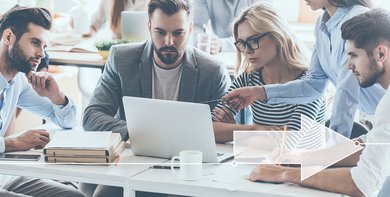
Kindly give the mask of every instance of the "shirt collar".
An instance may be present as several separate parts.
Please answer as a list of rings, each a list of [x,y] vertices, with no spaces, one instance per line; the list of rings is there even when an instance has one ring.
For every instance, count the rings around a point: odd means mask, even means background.
[[[334,16],[330,16],[327,11],[325,11],[322,17],[321,24],[321,30],[324,31],[331,29],[332,29],[337,26],[342,19],[346,16],[349,11],[350,11],[351,7],[339,7],[333,15]]]
[[[3,76],[1,72],[0,73],[0,91],[2,91],[9,88],[11,86],[15,83],[15,79],[14,78],[9,81],[8,82],[4,76]]]

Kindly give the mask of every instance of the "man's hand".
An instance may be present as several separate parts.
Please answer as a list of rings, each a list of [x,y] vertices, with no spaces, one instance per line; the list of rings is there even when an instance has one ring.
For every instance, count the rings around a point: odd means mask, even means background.
[[[214,111],[214,115],[216,122],[220,122],[233,124],[237,124],[236,120],[235,119],[233,114],[227,107],[221,106],[221,108],[215,108]]]
[[[28,150],[32,148],[43,148],[50,140],[49,133],[45,130],[40,129],[38,130],[29,130],[25,132],[18,136],[10,136],[5,138],[5,150],[6,152],[13,151],[23,151]]]
[[[66,102],[65,95],[61,92],[60,91],[58,85],[54,79],[52,75],[46,72],[36,72],[30,71],[26,76],[31,84],[33,88],[37,93],[40,96],[49,98],[52,102],[54,104],[58,105],[62,105],[66,104]]]
[[[257,100],[265,100],[265,92],[263,87],[261,86],[249,86],[251,87],[246,87],[240,88],[233,90],[223,97],[223,99],[227,100],[228,105],[238,111],[250,105]]]
[[[292,168],[275,165],[264,164],[260,164],[262,165],[259,165],[251,172],[249,176],[249,180],[254,181],[262,181],[278,183],[287,182],[289,178],[287,174],[288,171],[297,171],[299,175],[299,173],[300,173],[298,168]]]

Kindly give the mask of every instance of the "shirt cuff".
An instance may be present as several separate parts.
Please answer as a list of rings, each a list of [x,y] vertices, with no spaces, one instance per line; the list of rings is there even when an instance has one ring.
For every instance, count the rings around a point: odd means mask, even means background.
[[[5,151],[5,141],[4,137],[0,137],[0,153],[4,153]]]
[[[54,103],[53,108],[55,112],[56,110],[56,113],[62,117],[63,117],[68,114],[68,113],[71,109],[73,105],[74,105],[73,100],[66,96],[65,96],[68,101],[67,105],[55,105]]]
[[[272,88],[273,85],[272,84],[268,84],[270,85],[263,86],[264,90],[264,93],[266,97],[266,100],[264,101],[269,101],[273,98],[278,98],[279,96],[279,91],[275,91],[276,89],[277,88]]]

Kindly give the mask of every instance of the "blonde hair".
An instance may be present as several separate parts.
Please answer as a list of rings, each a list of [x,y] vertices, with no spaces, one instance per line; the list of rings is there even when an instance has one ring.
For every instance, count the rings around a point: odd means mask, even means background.
[[[277,53],[279,57],[282,64],[287,66],[291,70],[302,69],[300,70],[307,69],[307,58],[304,56],[300,42],[295,38],[286,22],[276,11],[270,4],[263,2],[259,2],[243,10],[233,23],[233,32],[235,40],[238,40],[238,26],[244,22],[248,22],[252,29],[259,33],[263,32],[267,32],[268,34],[276,44],[277,48]],[[251,68],[246,58],[242,63],[241,56],[241,52],[237,50],[236,73],[243,72],[249,73],[253,72],[256,68]]]

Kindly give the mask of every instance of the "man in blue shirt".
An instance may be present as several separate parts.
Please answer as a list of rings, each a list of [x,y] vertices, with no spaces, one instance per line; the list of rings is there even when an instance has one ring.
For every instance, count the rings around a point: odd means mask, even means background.
[[[389,165],[390,161],[390,127],[390,88],[390,12],[382,10],[376,9],[352,18],[346,22],[341,26],[342,38],[347,40],[346,51],[350,58],[346,67],[352,71],[360,86],[364,88],[371,87],[376,84],[387,90],[379,103],[375,113],[375,119],[373,128],[367,135],[360,137],[359,141],[363,143],[364,149],[349,156],[340,161],[332,168],[325,169],[302,181],[301,180],[301,168],[285,167],[274,165],[260,165],[250,174],[250,180],[255,181],[290,182],[304,186],[358,197],[363,196],[374,196],[390,173]],[[304,158],[312,158],[321,153],[321,149],[318,150],[305,152]],[[389,196],[384,189],[380,195]],[[326,158],[327,153],[321,154],[321,158]],[[343,143],[339,148],[344,148]]]
[[[71,128],[75,123],[75,106],[71,100],[60,91],[58,85],[52,76],[45,72],[33,72],[45,56],[44,49],[47,43],[52,22],[51,14],[48,10],[39,8],[26,8],[20,7],[12,9],[3,16],[0,21],[0,34],[1,38],[0,43],[0,153],[12,151],[19,151],[28,150],[32,148],[43,148],[50,140],[48,131],[40,129],[29,130],[17,136],[7,136],[5,135],[16,108],[17,107],[35,112],[56,123],[63,128]],[[18,177],[10,181],[0,188],[0,196],[21,196],[25,195],[34,196],[84,196],[83,194],[74,189],[65,186],[57,182],[46,180],[30,179],[22,177]]]

